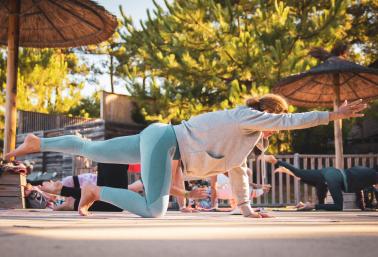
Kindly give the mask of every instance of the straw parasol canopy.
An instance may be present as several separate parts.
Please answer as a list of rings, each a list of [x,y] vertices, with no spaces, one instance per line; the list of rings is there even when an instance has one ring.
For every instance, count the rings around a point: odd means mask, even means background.
[[[291,104],[304,107],[333,107],[336,111],[341,104],[341,100],[346,100],[351,101],[360,99],[369,100],[378,98],[378,70],[362,66],[344,59],[347,51],[347,45],[340,43],[335,45],[331,52],[327,52],[321,48],[314,48],[310,53],[313,57],[317,58],[323,62],[315,67],[305,72],[287,77],[278,82],[273,89],[273,92],[285,96]],[[341,120],[334,122],[335,146],[336,161],[335,166],[343,169],[342,123]]]
[[[104,8],[89,0],[22,0],[20,4],[20,11],[18,12],[19,20],[19,45],[23,47],[40,48],[59,48],[74,47],[91,44],[99,43],[109,38],[114,32],[117,26],[117,21],[116,17],[109,13]],[[9,14],[11,13],[11,3],[16,0],[0,0],[0,44],[7,45],[8,41]]]
[[[305,72],[285,78],[277,83],[274,88],[274,92],[285,96],[291,104],[303,107],[333,107],[335,96],[334,89],[335,85],[334,80],[334,75],[339,76],[340,99],[353,101],[359,99],[370,100],[378,98],[378,69],[368,68],[346,60],[337,56],[332,56],[322,63],[315,67]]]
[[[55,48],[76,47],[91,44],[97,44],[109,38],[115,31],[118,24],[116,17],[108,12],[101,6],[90,0],[0,0],[0,44],[8,45],[7,62],[7,76],[5,118],[4,149],[4,153],[8,152],[15,148],[16,122],[16,106],[17,84],[18,56],[18,50],[19,46],[25,47],[42,48]]]

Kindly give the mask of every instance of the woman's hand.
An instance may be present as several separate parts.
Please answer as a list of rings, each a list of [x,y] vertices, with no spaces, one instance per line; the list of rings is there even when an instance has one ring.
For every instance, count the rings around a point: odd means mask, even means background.
[[[265,185],[252,183],[249,185],[251,185],[253,189],[262,189],[264,193],[266,193],[270,191],[272,187],[270,184],[263,184]]]
[[[272,155],[264,155],[264,157],[263,157],[265,161],[270,163],[274,165],[277,163],[277,159]]]
[[[267,213],[260,213],[261,218],[273,218],[275,217]]]
[[[196,209],[194,209],[190,207],[183,207],[185,208],[181,208],[180,211],[184,213],[199,213],[200,211]]]
[[[300,201],[295,207],[295,208],[300,209],[298,208],[302,208],[306,205],[304,203]]]
[[[276,173],[285,173],[291,176],[297,177],[291,172],[291,171],[284,167],[281,166],[279,167],[276,169],[275,169],[273,173],[275,174]]]
[[[252,212],[249,216],[246,217],[249,218],[274,218],[274,216],[272,216],[267,213]]]
[[[269,184],[264,184],[266,185],[262,185],[263,192],[266,193],[267,193],[271,190],[272,186]]]
[[[306,202],[302,207],[297,208],[297,211],[310,211],[314,209],[315,208],[315,204],[314,204],[310,202]]]
[[[189,193],[189,198],[194,199],[205,199],[209,197],[209,195],[207,189],[208,188],[198,188],[191,190]]]
[[[246,217],[248,218],[262,218],[262,216],[257,212],[253,212],[248,216]]]
[[[369,106],[367,104],[362,102],[362,99],[360,99],[348,104],[347,100],[345,100],[343,104],[339,107],[337,111],[331,112],[330,112],[329,116],[329,120],[331,121],[341,119],[345,119],[358,117],[362,117],[365,115],[361,113],[360,112],[364,110]]]

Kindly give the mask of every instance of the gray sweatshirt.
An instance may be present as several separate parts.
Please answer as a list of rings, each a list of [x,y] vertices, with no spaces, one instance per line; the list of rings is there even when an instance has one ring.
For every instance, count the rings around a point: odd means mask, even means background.
[[[274,114],[258,111],[245,106],[241,106],[230,110],[211,112],[196,116],[174,127],[180,151],[185,176],[203,178],[227,172],[228,170],[233,194],[242,210],[243,214],[247,216],[250,212],[249,191],[249,187],[247,171],[247,157],[260,139],[263,131],[290,130],[307,128],[319,125],[325,125],[329,123],[329,112],[319,111],[291,114]]]

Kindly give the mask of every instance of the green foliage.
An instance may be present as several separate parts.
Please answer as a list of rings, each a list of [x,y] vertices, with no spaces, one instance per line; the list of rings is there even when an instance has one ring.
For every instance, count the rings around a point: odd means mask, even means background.
[[[242,103],[246,97],[267,93],[278,80],[291,74],[301,72],[317,64],[316,60],[309,57],[308,52],[311,47],[320,46],[330,49],[338,39],[353,43],[358,39],[358,44],[364,52],[352,55],[356,62],[367,61],[369,52],[364,50],[376,44],[376,35],[367,35],[377,27],[377,19],[369,17],[371,13],[376,13],[376,1],[283,1],[241,0],[237,1],[217,0],[177,0],[171,2],[165,1],[165,9],[155,3],[155,10],[148,12],[148,20],[140,24],[143,29],[137,29],[131,18],[124,15],[121,23],[120,36],[123,41],[125,52],[117,57],[119,65],[117,72],[126,82],[127,89],[136,100],[147,121],[159,121],[176,123],[203,112],[233,107]],[[272,139],[273,144],[271,148],[273,152],[288,152],[292,150],[290,145],[293,135],[282,133]],[[356,9],[365,11],[362,18],[352,11]],[[369,20],[369,29],[364,28],[363,23]]]
[[[83,98],[80,100],[78,104],[70,108],[69,112],[68,110],[68,115],[71,116],[77,117],[94,118],[99,118],[100,116],[100,92],[95,92],[92,96]]]
[[[68,76],[71,73],[76,72],[68,67],[68,59],[71,63],[77,63],[73,66],[76,67],[78,61],[73,53],[63,54],[61,51],[49,49],[40,50],[28,49],[23,49],[20,53],[20,62],[18,80],[18,92],[17,103],[18,109],[32,111],[47,113],[65,113],[81,99],[81,91],[83,88],[83,83],[76,83],[70,80]]]
[[[124,55],[125,49],[123,45],[119,43],[120,37],[118,32],[115,32],[108,40],[103,42],[99,44],[82,47],[76,50],[77,53],[82,54],[86,56],[99,57],[97,62],[91,65],[90,66],[90,72],[93,78],[94,78],[92,82],[98,83],[96,79],[99,75],[108,74],[110,79],[109,82],[111,89],[111,93],[115,93],[115,86],[117,82],[116,78],[118,77],[117,68],[119,63],[116,56]]]
[[[91,72],[94,77],[107,72],[111,78],[110,83],[114,92],[115,78],[124,81],[127,90],[136,101],[139,108],[134,115],[141,122],[159,121],[177,123],[192,116],[205,112],[234,107],[243,103],[247,97],[268,93],[277,81],[291,74],[305,71],[317,64],[316,60],[308,56],[308,51],[315,46],[321,46],[329,50],[336,41],[342,40],[352,45],[350,56],[352,61],[364,64],[369,64],[378,59],[378,19],[378,2],[374,0],[336,0],[328,1],[290,0],[286,1],[272,0],[176,0],[165,1],[164,8],[155,3],[155,8],[148,12],[148,20],[136,26],[131,18],[126,16],[121,9],[122,17],[118,31],[110,40],[99,45],[73,50],[36,50],[22,49],[20,53],[19,88],[19,106],[24,109],[46,112],[56,112],[89,117],[97,117],[98,97],[81,99],[80,92],[83,85],[74,74],[87,74]],[[333,126],[328,126],[289,133],[282,132],[271,139],[271,152],[327,152],[333,137]],[[94,65],[89,69],[88,64],[79,65],[77,54],[89,54],[109,57],[107,61]],[[0,87],[4,93],[6,57],[4,51],[0,51]],[[376,102],[366,116],[375,118],[376,113]],[[344,130],[349,130],[352,123],[361,121],[354,120],[344,123]],[[4,103],[4,97],[0,96],[0,104]]]
[[[69,50],[45,49],[31,49],[21,48],[19,54],[18,86],[17,97],[17,108],[20,110],[33,111],[45,113],[55,113],[68,114],[68,112],[80,103],[81,97],[81,91],[84,85],[76,76],[79,74],[86,75],[89,69],[84,65],[80,65],[76,54]],[[6,69],[6,55],[5,49],[0,49],[0,88],[1,90],[0,101],[1,106],[5,103]],[[0,109],[0,125],[1,133],[3,133],[4,121],[4,109]],[[0,134],[0,138],[3,139],[3,134]]]
[[[348,7],[347,13],[352,17],[351,25],[346,32],[346,37],[350,43],[358,47],[361,51],[362,59],[361,57],[361,62],[367,65],[377,60],[378,60],[378,0],[364,0],[362,1],[357,1],[361,4],[354,4]]]

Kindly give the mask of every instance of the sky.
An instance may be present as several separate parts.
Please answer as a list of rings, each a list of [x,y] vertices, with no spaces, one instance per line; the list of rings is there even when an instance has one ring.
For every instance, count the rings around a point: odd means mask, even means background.
[[[101,5],[107,10],[118,17],[120,17],[119,6],[121,5],[125,14],[132,17],[134,23],[137,27],[140,20],[147,20],[147,9],[153,10],[155,7],[152,0],[97,0],[96,2]],[[83,96],[89,96],[95,92],[96,90],[103,89],[110,91],[110,87],[109,82],[110,80],[109,75],[102,75],[98,77],[99,85],[88,84],[83,91]],[[128,94],[127,93],[123,86],[121,81],[120,83],[121,85],[115,86],[115,92],[122,94]],[[165,5],[163,0],[156,0],[156,4],[157,3],[162,6],[166,6]],[[92,56],[89,60],[96,62],[96,58]]]
[[[154,9],[154,5],[152,1],[153,0],[97,0],[97,3],[103,6],[109,11],[113,14],[120,16],[119,10],[119,6],[121,5],[126,14],[133,17],[132,18],[136,21],[137,20],[143,19],[143,20],[147,18],[146,11],[148,9]],[[164,5],[164,1],[160,0],[155,1],[160,5]]]

